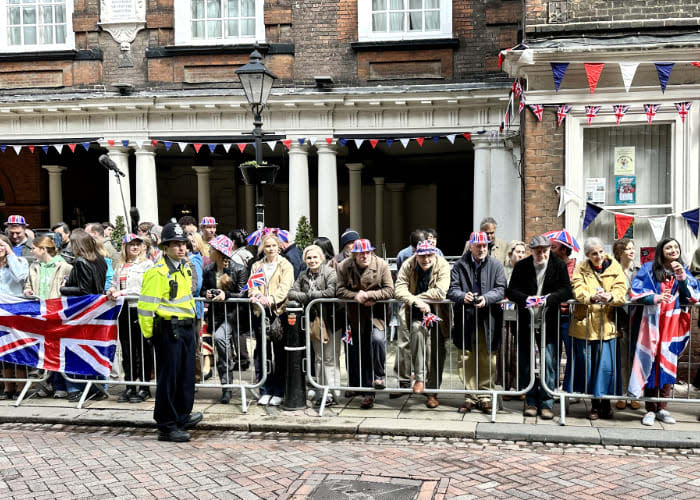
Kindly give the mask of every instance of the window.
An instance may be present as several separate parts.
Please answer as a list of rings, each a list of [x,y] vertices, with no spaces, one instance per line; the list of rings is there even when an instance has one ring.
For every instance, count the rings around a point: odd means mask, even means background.
[[[264,42],[263,0],[187,0],[180,2],[175,2],[175,34],[176,44],[214,45],[219,44]],[[180,11],[186,7],[190,7],[188,12]]]
[[[73,8],[73,0],[5,0],[0,3],[0,33],[1,39],[0,46],[4,51],[21,52],[36,50],[62,50],[74,48],[74,40],[71,16]]]
[[[449,0],[358,0],[358,37],[360,41],[441,38],[452,37],[451,13],[452,5]]]

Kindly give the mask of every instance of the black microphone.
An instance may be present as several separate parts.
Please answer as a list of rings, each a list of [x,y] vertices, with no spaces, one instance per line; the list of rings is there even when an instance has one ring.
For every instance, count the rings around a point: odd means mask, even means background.
[[[113,160],[106,154],[102,154],[98,159],[98,162],[103,166],[109,170],[111,170],[123,177],[126,175],[121,171]]]

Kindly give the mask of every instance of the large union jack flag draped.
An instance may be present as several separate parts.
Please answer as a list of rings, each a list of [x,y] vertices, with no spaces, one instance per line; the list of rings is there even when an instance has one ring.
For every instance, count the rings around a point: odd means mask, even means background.
[[[103,295],[91,295],[41,300],[29,300],[0,294],[0,361],[72,374],[107,377],[110,373],[115,354],[117,337],[117,319],[123,303],[123,297],[114,302]]]

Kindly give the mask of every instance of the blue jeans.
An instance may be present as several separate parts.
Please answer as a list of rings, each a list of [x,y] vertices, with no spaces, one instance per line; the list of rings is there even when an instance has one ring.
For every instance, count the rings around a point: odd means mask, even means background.
[[[566,363],[563,381],[563,390],[569,392],[572,390],[571,385],[572,349],[572,340],[569,334],[570,324],[568,315],[561,315],[560,329],[560,333],[566,355]]]
[[[556,342],[548,343],[544,346],[545,358],[545,382],[550,390],[556,390],[557,376],[560,358],[558,346]],[[530,339],[521,337],[519,343],[519,373],[520,385],[519,389],[525,388],[530,380],[530,355],[531,351],[534,347],[530,346]],[[528,406],[534,406],[540,409],[546,408],[551,409],[553,406],[553,399],[545,390],[541,383],[540,378],[537,378],[533,387],[526,395],[526,402]],[[539,332],[536,332],[536,338],[539,338]]]

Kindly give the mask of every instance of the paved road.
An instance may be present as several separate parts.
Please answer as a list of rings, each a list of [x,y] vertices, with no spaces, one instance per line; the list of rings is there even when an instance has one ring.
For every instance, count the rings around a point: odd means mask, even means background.
[[[196,431],[190,444],[158,443],[153,430],[29,424],[0,424],[0,498],[312,498],[375,498],[379,499],[508,497],[529,498],[595,498],[612,497],[661,498],[698,498],[700,494],[700,449],[672,450],[532,443],[494,442],[438,438],[308,435],[209,431]]]

